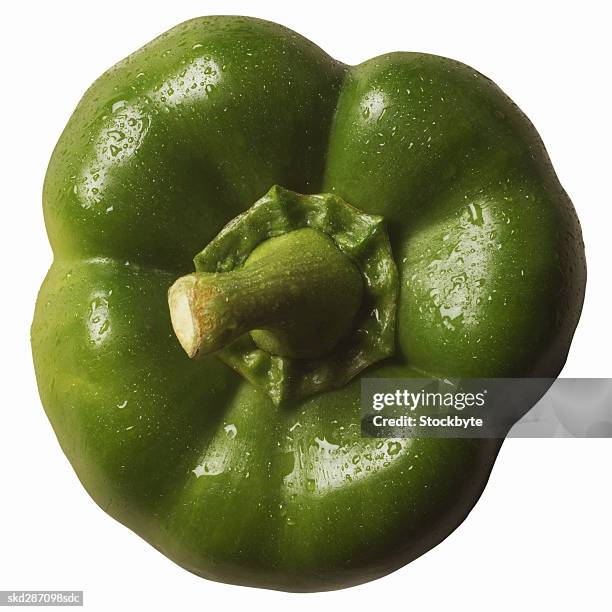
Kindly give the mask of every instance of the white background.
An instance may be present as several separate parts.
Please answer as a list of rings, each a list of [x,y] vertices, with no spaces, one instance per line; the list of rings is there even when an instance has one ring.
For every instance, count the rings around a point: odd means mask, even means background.
[[[494,79],[518,104],[538,127],[561,181],[573,200],[582,223],[587,250],[589,277],[586,304],[563,376],[611,377],[610,268],[612,209],[609,190],[612,132],[610,128],[610,17],[604,14],[605,3],[471,2],[328,2],[215,1],[62,3],[4,2],[1,9],[0,138],[1,239],[2,405],[0,412],[0,589],[84,589],[87,610],[196,610],[265,606],[266,610],[311,610],[313,606],[357,610],[373,608],[429,610],[552,609],[610,610],[610,569],[612,565],[612,533],[611,440],[507,440],[483,496],[464,524],[439,547],[389,577],[348,590],[324,594],[295,595],[216,584],[197,578],[172,563],[123,526],[110,519],[88,498],[61,452],[39,402],[31,361],[28,334],[36,293],[51,260],[41,212],[41,190],[46,165],[54,144],[82,92],[101,72],[155,36],[183,20],[202,14],[245,14],[271,19],[295,29],[341,60],[353,64],[387,51],[408,50],[436,53],[464,61]]]

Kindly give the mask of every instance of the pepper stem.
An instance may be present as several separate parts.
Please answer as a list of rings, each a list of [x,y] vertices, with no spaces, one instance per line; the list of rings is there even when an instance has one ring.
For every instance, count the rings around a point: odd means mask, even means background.
[[[172,323],[176,336],[189,358],[217,351],[248,332],[259,347],[271,354],[295,358],[315,358],[329,353],[350,331],[362,300],[363,281],[360,273],[349,257],[340,250],[331,238],[316,229],[303,228],[267,240],[254,249],[243,266],[226,273],[195,273],[179,278],[169,290],[168,298]]]

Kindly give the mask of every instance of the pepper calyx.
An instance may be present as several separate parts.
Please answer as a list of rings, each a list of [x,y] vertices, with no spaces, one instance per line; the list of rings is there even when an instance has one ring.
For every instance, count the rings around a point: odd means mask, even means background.
[[[168,293],[174,331],[190,357],[211,351],[255,386],[266,392],[275,404],[306,398],[317,393],[341,387],[368,366],[393,354],[395,346],[395,319],[397,295],[397,272],[382,217],[362,213],[334,194],[303,195],[275,186],[249,209],[231,221],[194,259],[196,274],[180,278]],[[214,338],[207,339],[204,352],[199,343],[212,329]],[[222,304],[232,304],[227,310]]]

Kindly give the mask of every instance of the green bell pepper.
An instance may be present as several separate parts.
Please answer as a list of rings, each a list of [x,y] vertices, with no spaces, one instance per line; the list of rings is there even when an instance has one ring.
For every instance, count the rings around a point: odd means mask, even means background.
[[[495,84],[469,67],[448,59],[419,53],[390,53],[353,67],[337,62],[304,38],[276,24],[243,17],[210,17],[188,21],[159,37],[102,75],[79,102],[53,153],[44,184],[44,213],[55,260],[39,293],[32,330],[33,357],[42,402],[61,445],[86,490],[103,509],[186,569],[212,580],[292,591],[330,590],[365,582],[393,571],[439,543],[462,522],[482,492],[500,446],[500,439],[368,439],[360,436],[360,377],[556,377],[564,364],[583,301],[586,273],[580,225],[533,126]]]

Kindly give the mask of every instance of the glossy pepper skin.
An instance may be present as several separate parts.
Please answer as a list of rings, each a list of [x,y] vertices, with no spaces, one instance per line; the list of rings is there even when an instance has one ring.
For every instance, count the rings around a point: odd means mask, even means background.
[[[80,101],[52,155],[44,186],[44,212],[55,259],[39,294],[32,331],[34,361],[42,402],[64,451],[89,494],[107,512],[188,570],[217,581],[293,591],[329,590],[361,583],[391,572],[439,543],[466,517],[484,487],[502,441],[454,439],[373,440],[361,437],[359,423],[360,377],[461,376],[556,376],[563,366],[582,305],[586,273],[580,225],[533,126],[495,84],[467,66],[445,58],[416,53],[391,53],[352,67],[337,62],[307,40],[281,26],[251,18],[209,17],[185,22],[148,44],[99,78]],[[177,278],[193,271],[192,259],[230,221],[276,185],[304,194],[335,193],[362,212],[384,217],[399,278],[394,356],[371,366],[343,387],[280,406],[213,355],[190,361],[175,339],[168,310],[167,291]]]

